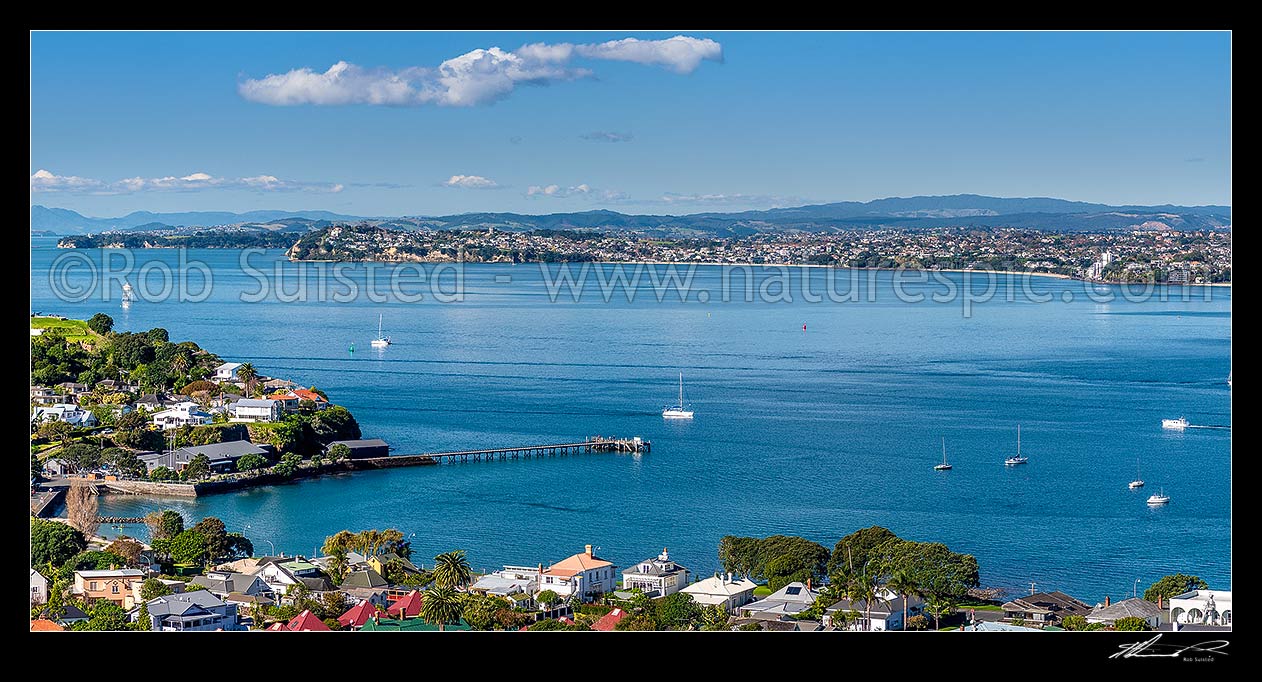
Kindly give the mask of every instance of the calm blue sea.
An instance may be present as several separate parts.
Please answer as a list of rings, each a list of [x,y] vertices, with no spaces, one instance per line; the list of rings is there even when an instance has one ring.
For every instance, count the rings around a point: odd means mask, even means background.
[[[32,310],[82,317],[104,310],[122,331],[166,327],[174,340],[190,339],[223,356],[321,389],[355,413],[367,437],[383,437],[401,453],[581,440],[594,435],[641,436],[653,442],[651,455],[605,455],[403,469],[346,476],[184,501],[118,496],[103,498],[102,513],[126,515],[173,507],[192,519],[214,514],[264,549],[306,554],[340,528],[398,527],[411,535],[419,558],[461,547],[478,568],[556,561],[590,544],[622,567],[668,548],[672,556],[701,575],[717,569],[716,546],[721,535],[799,534],[828,545],[857,528],[880,524],[906,538],[940,542],[978,557],[987,587],[1061,589],[1090,602],[1120,596],[1169,572],[1198,573],[1216,589],[1230,589],[1231,431],[1227,428],[1162,431],[1160,419],[1184,415],[1195,425],[1230,426],[1231,291],[1225,288],[1166,291],[1168,300],[1124,300],[1118,289],[1048,278],[1031,279],[1034,293],[1053,295],[1051,303],[993,298],[964,315],[962,303],[906,302],[895,296],[894,272],[862,273],[860,301],[810,303],[799,295],[802,272],[823,291],[823,269],[792,269],[791,302],[745,301],[741,287],[727,303],[720,299],[721,267],[698,268],[693,284],[710,292],[709,302],[657,300],[646,286],[631,303],[621,292],[605,304],[593,276],[580,301],[550,302],[540,265],[465,265],[463,302],[425,300],[414,302],[241,301],[260,281],[241,270],[238,251],[191,251],[186,256],[209,264],[215,287],[205,301],[119,304],[116,281],[111,300],[60,301],[50,280],[54,241],[36,238],[32,252]],[[278,266],[292,292],[316,290],[317,264],[290,264],[272,250],[250,260],[270,273]],[[665,424],[659,410],[674,399],[680,370],[696,420]],[[356,265],[346,270],[350,282],[389,276],[397,267]],[[138,251],[135,265],[179,262],[176,251]],[[1006,469],[1002,460],[1014,451],[1018,423],[1029,465]],[[754,288],[776,295],[778,270],[757,271]],[[371,350],[379,313],[394,346]],[[1149,509],[1144,500],[1160,487],[1174,499],[1167,508]],[[935,473],[943,436],[954,471]],[[65,274],[70,284],[88,282],[86,265]],[[1138,461],[1147,488],[1129,491]],[[946,288],[930,283],[907,288],[931,295]],[[1113,302],[1088,301],[1087,292],[1116,294]],[[77,255],[100,266],[101,251],[82,251]],[[944,275],[964,287],[966,274]]]

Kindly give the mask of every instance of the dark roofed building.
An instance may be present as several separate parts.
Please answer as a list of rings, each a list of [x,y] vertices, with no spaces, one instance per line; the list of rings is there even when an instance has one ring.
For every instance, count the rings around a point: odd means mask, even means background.
[[[377,457],[385,457],[389,455],[389,446],[383,439],[358,439],[356,440],[342,440],[330,442],[325,450],[326,454],[334,445],[344,445],[350,449],[350,458],[355,459]]]
[[[183,447],[176,450],[142,454],[138,456],[150,472],[161,465],[176,471],[182,470],[196,455],[203,454],[209,459],[211,470],[217,472],[227,472],[235,470],[236,461],[247,454],[269,455],[270,450],[245,440],[237,440],[198,446]]]
[[[263,580],[257,575],[226,571],[212,571],[202,575],[197,576],[190,580],[192,584],[201,586],[211,593],[223,598],[233,593],[252,596],[270,594],[271,590]]]
[[[1154,629],[1160,626],[1166,619],[1164,610],[1155,603],[1139,598],[1130,598],[1113,603],[1106,603],[1095,608],[1086,616],[1088,623],[1099,623],[1112,626],[1118,619],[1129,617],[1137,617],[1143,619]]]
[[[347,574],[341,585],[341,589],[360,588],[383,588],[388,586],[388,582],[376,571],[370,568],[353,571]]]
[[[167,595],[150,600],[145,603],[151,623],[150,630],[161,631],[190,631],[239,630],[236,603],[226,603],[216,596],[205,590]],[[133,621],[140,617],[140,609],[137,607],[128,613]]]
[[[1002,606],[1004,614],[1003,620],[1008,622],[1021,621],[1028,626],[1041,627],[1058,624],[1067,616],[1073,615],[1088,616],[1093,608],[1079,600],[1059,591],[1042,592],[1013,599]]]

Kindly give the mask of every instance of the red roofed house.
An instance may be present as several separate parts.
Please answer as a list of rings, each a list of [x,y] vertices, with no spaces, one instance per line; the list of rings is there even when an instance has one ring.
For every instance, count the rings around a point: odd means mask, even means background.
[[[269,627],[268,630],[285,631],[330,631],[329,627],[308,610],[304,610],[288,622],[283,624],[278,622]]]
[[[315,403],[316,409],[322,409],[328,406],[329,402],[322,396],[309,389],[297,388],[290,392],[300,400],[309,400]]]
[[[614,631],[617,623],[627,617],[627,613],[620,608],[616,608],[609,613],[603,616],[591,626],[591,630],[602,631]]]
[[[591,601],[594,595],[612,592],[616,589],[615,566],[610,562],[594,556],[591,544],[585,546],[585,551],[567,558],[541,571],[540,590],[551,590],[564,598],[577,593],[585,603]]]
[[[357,628],[361,627],[373,617],[377,612],[375,605],[367,600],[361,600],[358,604],[350,609],[339,617],[338,621],[345,627]]]
[[[266,396],[266,398],[276,401],[283,412],[292,412],[298,409],[299,400],[298,396],[291,392],[278,392]]]
[[[45,631],[65,631],[64,627],[56,622],[45,619],[38,619],[30,621],[30,631],[34,632]]]
[[[410,617],[417,616],[421,614],[423,600],[418,590],[413,590],[403,597],[393,602],[387,609],[387,613],[397,617],[402,613],[403,617]]]

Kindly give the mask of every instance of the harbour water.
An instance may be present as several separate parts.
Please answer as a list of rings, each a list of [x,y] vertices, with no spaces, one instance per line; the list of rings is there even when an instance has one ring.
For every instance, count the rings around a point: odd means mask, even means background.
[[[1034,277],[1030,287],[1052,301],[991,299],[965,314],[961,303],[909,302],[896,297],[893,272],[864,273],[860,301],[807,303],[794,273],[793,301],[698,300],[644,295],[551,300],[539,265],[464,265],[464,301],[307,302],[240,301],[260,283],[240,269],[237,251],[209,250],[186,254],[210,265],[216,286],[204,302],[138,302],[63,301],[52,292],[53,240],[35,239],[32,252],[32,310],[82,317],[105,310],[123,331],[167,327],[173,340],[193,340],[229,360],[253,362],[261,372],[317,386],[354,412],[366,437],[383,437],[400,453],[569,441],[595,435],[640,436],[653,442],[651,454],[587,456],[376,471],[185,501],[125,496],[103,497],[101,513],[134,517],[152,509],[175,508],[191,519],[213,514],[263,548],[305,554],[338,529],[396,527],[411,535],[418,558],[460,547],[478,568],[555,561],[590,545],[622,567],[669,547],[671,556],[701,575],[717,569],[716,544],[723,535],[798,534],[831,546],[839,537],[865,525],[882,524],[905,538],[940,542],[978,557],[987,587],[1060,589],[1093,603],[1175,572],[1200,574],[1216,589],[1230,589],[1231,431],[1227,429],[1162,430],[1160,419],[1185,415],[1192,424],[1230,426],[1231,289],[1176,289],[1146,300],[1091,301],[1086,294],[1110,289],[1068,280]],[[695,420],[662,420],[661,407],[675,399],[680,370]],[[252,261],[291,274],[323,266],[289,263],[272,250]],[[693,285],[717,292],[723,269],[702,266]],[[135,251],[136,262],[178,263],[178,251]],[[1015,451],[1017,423],[1028,465],[1005,468],[1002,460]],[[1158,486],[1173,498],[1166,507],[1149,508],[1144,500]],[[379,312],[391,347],[371,349]],[[954,470],[935,473],[944,436]],[[1138,457],[1148,488],[1128,491]],[[351,266],[349,279],[362,282],[368,266]],[[816,282],[824,269],[792,269]],[[757,283],[780,274],[773,269],[755,272]],[[970,275],[940,274],[963,287]],[[100,263],[101,251],[84,251],[85,260]]]

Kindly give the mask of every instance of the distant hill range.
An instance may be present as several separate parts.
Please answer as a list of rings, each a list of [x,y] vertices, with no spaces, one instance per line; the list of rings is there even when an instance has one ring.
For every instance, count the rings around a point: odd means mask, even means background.
[[[767,232],[796,231],[826,232],[858,229],[942,227],[946,226],[1015,227],[1052,231],[1089,232],[1141,228],[1191,230],[1231,228],[1230,206],[1114,206],[1049,198],[1001,198],[965,194],[881,199],[865,202],[845,202],[730,213],[711,212],[682,215],[625,214],[606,210],[536,215],[509,213],[471,213],[443,216],[363,217],[320,211],[282,211],[157,213],[140,211],[118,218],[88,218],[72,210],[31,206],[31,231],[77,234],[125,230],[154,231],[188,227],[232,226],[269,231],[303,232],[341,222],[364,223],[398,229],[429,230],[471,229],[636,231],[650,234],[736,236]]]

